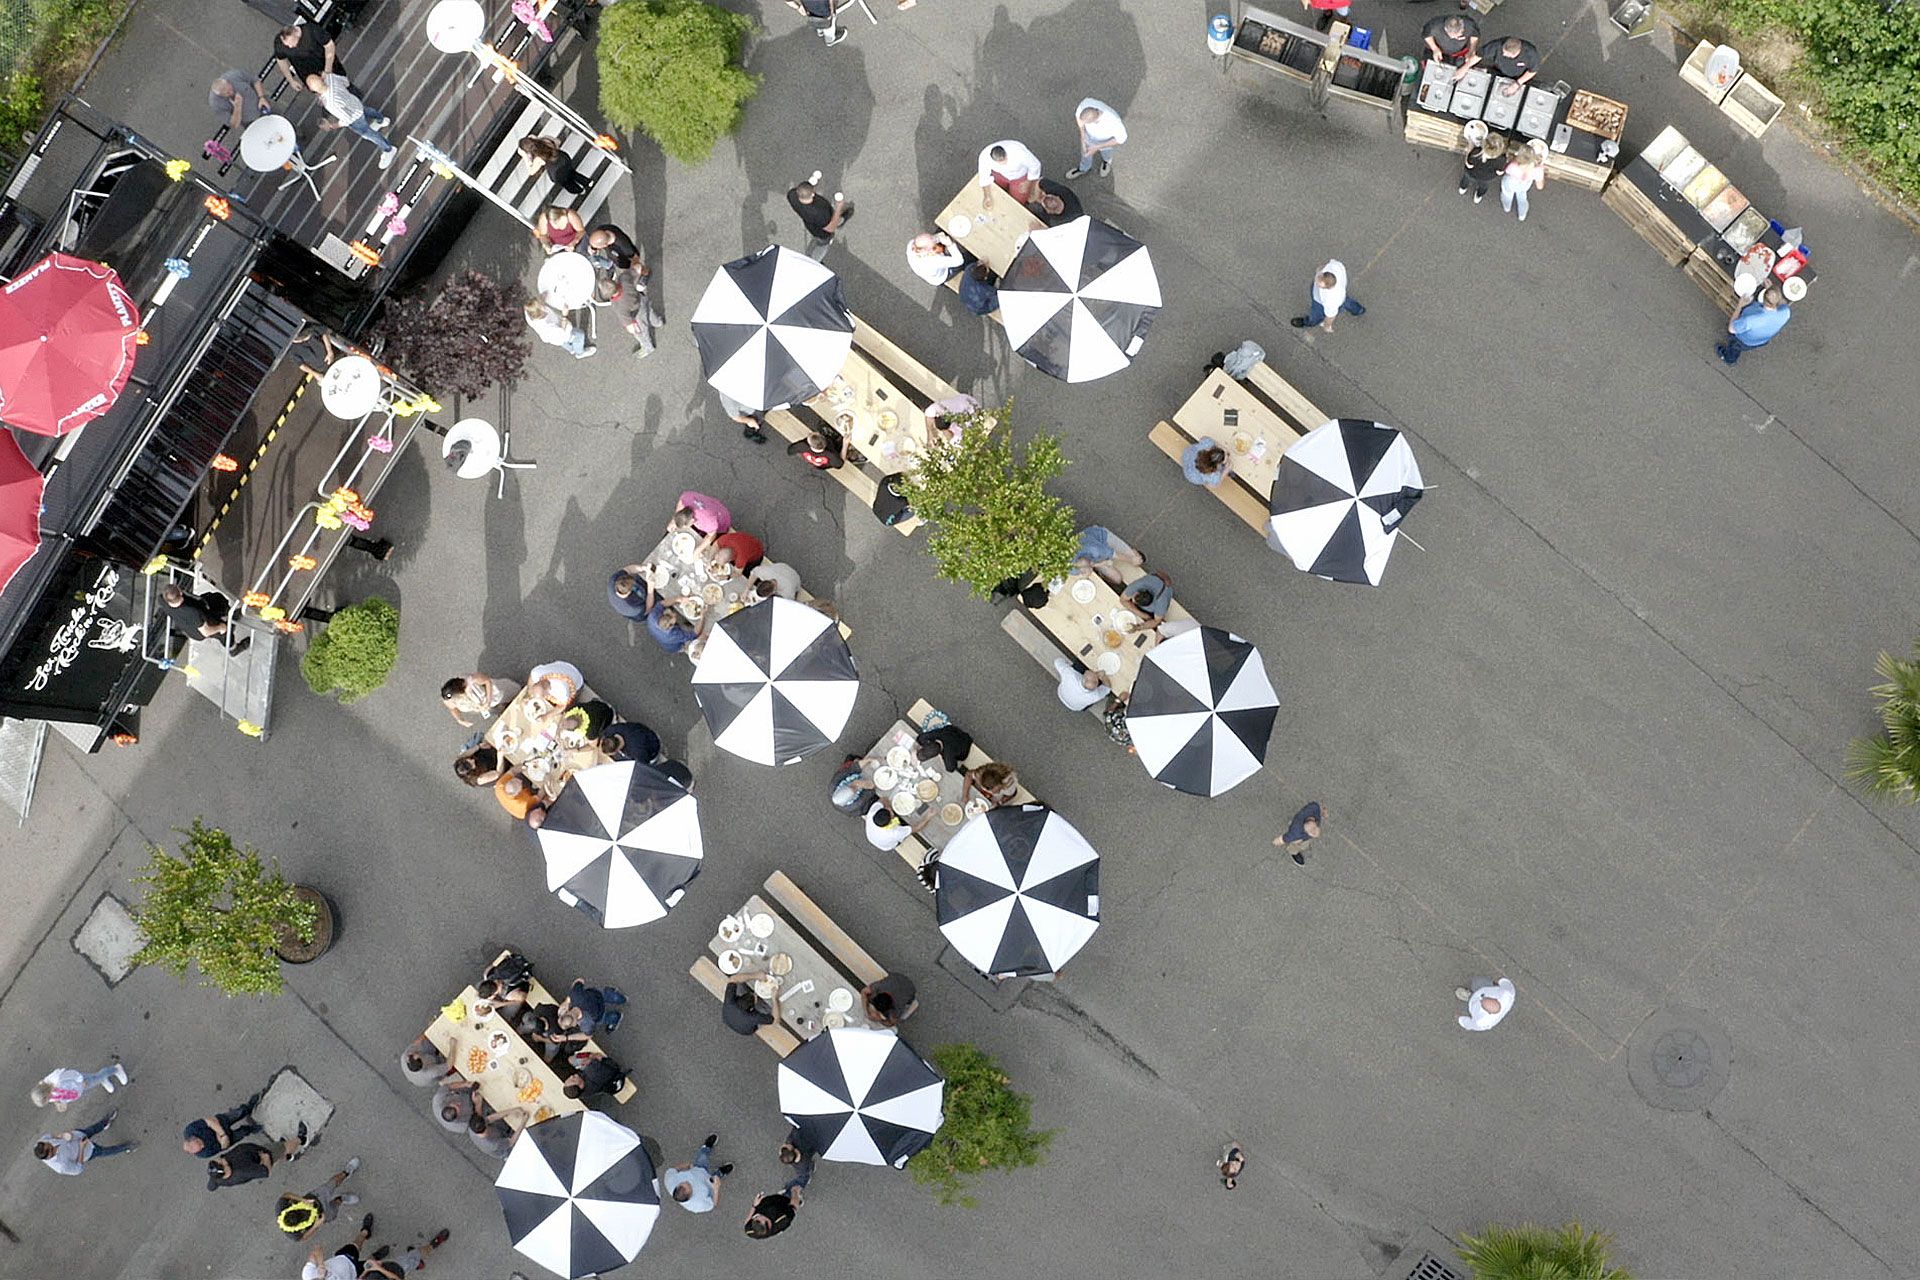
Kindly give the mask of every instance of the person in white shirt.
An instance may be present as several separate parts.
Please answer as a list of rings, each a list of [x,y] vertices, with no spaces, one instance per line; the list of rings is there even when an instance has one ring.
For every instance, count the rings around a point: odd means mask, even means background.
[[[84,1073],[71,1067],[58,1067],[31,1088],[30,1097],[35,1106],[43,1107],[51,1103],[57,1112],[65,1113],[68,1107],[94,1088],[102,1088],[109,1093],[115,1092],[116,1083],[123,1085],[129,1083],[129,1077],[121,1063],[114,1062],[96,1072]]]
[[[1082,711],[1103,701],[1113,692],[1098,673],[1090,669],[1082,673],[1067,657],[1056,658],[1053,665],[1058,677],[1056,693],[1058,700],[1071,711]]]
[[[383,170],[390,166],[397,154],[396,147],[378,131],[392,121],[385,114],[368,109],[365,103],[351,92],[347,77],[337,72],[329,75],[314,73],[306,77],[307,87],[318,95],[322,106],[333,117],[331,121],[322,121],[319,126],[323,130],[345,128],[375,143],[382,153],[379,166]]]
[[[945,232],[916,234],[907,247],[907,260],[914,273],[928,283],[937,286],[942,285],[964,265],[964,256]]]
[[[770,594],[791,600],[797,599],[801,584],[799,575],[791,565],[764,559],[747,573],[749,580],[756,584],[759,594],[763,599]]]
[[[1324,331],[1331,331],[1335,315],[1344,311],[1357,317],[1365,314],[1366,308],[1349,294],[1347,286],[1347,270],[1341,261],[1336,259],[1327,261],[1316,275],[1310,290],[1310,306],[1306,315],[1292,318],[1289,324],[1298,329],[1318,324]]]
[[[319,1245],[312,1248],[301,1271],[301,1280],[356,1280],[360,1274],[361,1258],[360,1251],[369,1241],[373,1224],[373,1214],[367,1214],[363,1219],[360,1230],[352,1240],[330,1255],[324,1255]]]
[[[1025,204],[1032,199],[1042,171],[1041,161],[1028,147],[1014,139],[1005,139],[991,144],[980,153],[978,164],[978,179],[982,189],[982,206],[990,208],[993,203],[993,189],[996,185],[1004,189],[1020,203]]]
[[[917,835],[927,824],[933,814],[932,810],[927,811],[918,822],[911,825],[897,815],[883,802],[876,800],[866,811],[864,818],[867,839],[872,846],[883,851],[893,851],[911,834]]]
[[[1503,978],[1494,984],[1483,978],[1474,978],[1470,981],[1471,989],[1464,987],[1456,989],[1455,996],[1466,1003],[1467,1011],[1457,1018],[1461,1027],[1474,1031],[1491,1030],[1504,1018],[1513,1005],[1517,990],[1510,979]]]
[[[537,298],[528,300],[524,307],[526,322],[544,343],[562,347],[577,358],[585,358],[594,354],[598,348],[589,342],[586,332],[572,322],[566,313]]]
[[[1078,165],[1063,175],[1069,180],[1078,179],[1087,173],[1097,153],[1100,159],[1099,177],[1108,177],[1112,172],[1114,151],[1128,140],[1127,131],[1117,110],[1097,99],[1089,97],[1082,100],[1076,109],[1076,123],[1079,137],[1080,159]]]

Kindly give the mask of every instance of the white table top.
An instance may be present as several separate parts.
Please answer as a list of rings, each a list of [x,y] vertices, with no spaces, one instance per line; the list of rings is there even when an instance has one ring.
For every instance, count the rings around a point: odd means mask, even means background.
[[[485,35],[486,21],[485,9],[476,0],[439,0],[428,13],[426,23],[428,41],[437,50],[450,53],[465,52]]]
[[[569,310],[588,305],[594,297],[597,279],[592,263],[583,253],[571,250],[550,255],[542,264],[538,276],[538,291],[541,297],[552,306]]]
[[[285,116],[265,115],[249,124],[243,133],[240,142],[240,157],[248,168],[258,172],[272,172],[282,167],[298,150],[297,134],[291,122]]]
[[[337,359],[328,367],[321,380],[321,400],[331,415],[348,419],[358,419],[373,411],[381,403],[384,381],[376,365],[369,358],[356,354],[348,354]]]

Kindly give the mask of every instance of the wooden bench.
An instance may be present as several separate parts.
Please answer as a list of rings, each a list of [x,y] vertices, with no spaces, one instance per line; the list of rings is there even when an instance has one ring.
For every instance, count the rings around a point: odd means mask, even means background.
[[[689,974],[697,983],[717,999],[724,1000],[726,987],[729,981],[710,957],[702,955],[690,968]],[[771,1023],[757,1028],[753,1035],[783,1058],[798,1048],[802,1041],[779,1023]]]
[[[934,847],[917,835],[909,834],[897,849],[901,857],[916,874]],[[922,725],[936,709],[923,698],[916,701],[907,713],[908,725]],[[996,761],[988,754],[975,742],[967,756],[961,763],[964,769],[973,770]],[[1038,803],[1033,795],[1021,784],[1017,789],[1013,804]],[[1029,628],[1034,627],[1030,621],[1026,623]]]
[[[1236,515],[1264,537],[1269,513],[1269,507],[1243,485],[1235,483],[1230,479],[1217,486],[1206,486],[1207,490],[1220,500]],[[1183,452],[1196,441],[1169,421],[1161,420],[1150,432],[1149,439],[1176,463],[1182,462]]]
[[[863,983],[871,984],[885,978],[888,972],[834,922],[783,872],[775,871],[762,885],[768,895],[788,916],[791,922],[804,930],[826,948],[847,971]]]
[[[1233,410],[1240,415],[1239,428],[1266,438],[1270,452],[1258,458],[1244,458],[1223,483],[1206,488],[1249,525],[1265,537],[1273,476],[1287,447],[1330,419],[1294,386],[1264,362],[1256,362],[1243,379],[1233,379],[1222,370],[1211,371],[1198,388],[1171,416],[1150,430],[1149,440],[1178,463],[1187,447],[1207,435],[1225,441],[1221,433],[1236,430],[1215,418],[1215,410]]]

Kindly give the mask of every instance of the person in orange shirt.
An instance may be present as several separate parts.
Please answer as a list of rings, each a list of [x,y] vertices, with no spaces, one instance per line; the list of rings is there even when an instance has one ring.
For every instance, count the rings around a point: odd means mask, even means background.
[[[518,770],[509,770],[494,785],[494,793],[502,808],[515,818],[537,828],[545,814],[537,788]]]

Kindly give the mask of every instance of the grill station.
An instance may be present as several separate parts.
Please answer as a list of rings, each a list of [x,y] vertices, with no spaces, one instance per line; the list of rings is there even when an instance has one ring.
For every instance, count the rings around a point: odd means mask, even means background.
[[[1537,81],[1508,92],[1517,83],[1476,66],[1455,82],[1453,65],[1430,60],[1423,66],[1418,89],[1406,112],[1405,137],[1411,143],[1464,154],[1467,148],[1464,133],[1467,121],[1482,119],[1490,130],[1506,133],[1516,140],[1539,139],[1548,144],[1547,177],[1595,191],[1603,190],[1610,178],[1627,114],[1627,105],[1584,90],[1575,92],[1563,82],[1543,85]]]
[[[1243,4],[1225,60],[1227,65],[1252,64],[1307,87],[1312,104],[1322,108],[1330,97],[1370,106],[1392,114],[1403,109],[1405,79],[1410,63],[1388,56],[1384,34],[1355,28],[1345,21],[1332,21],[1325,27],[1310,26],[1259,8]]]

